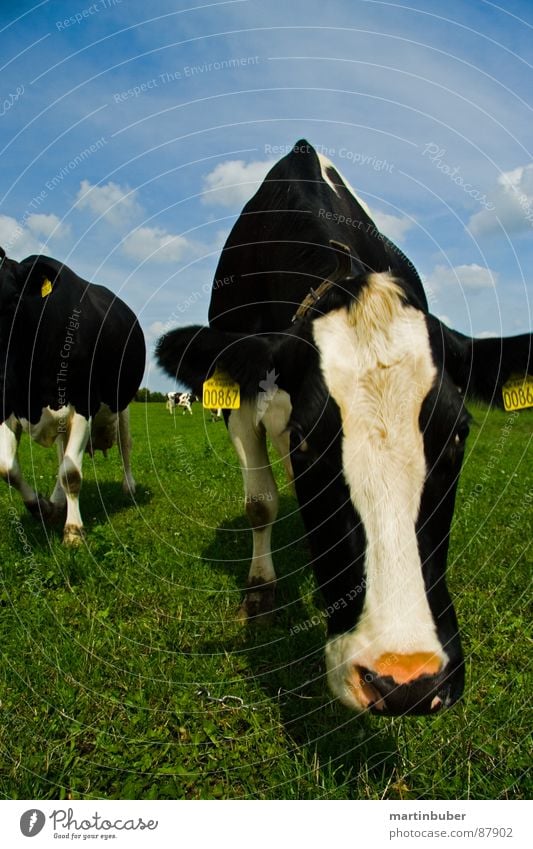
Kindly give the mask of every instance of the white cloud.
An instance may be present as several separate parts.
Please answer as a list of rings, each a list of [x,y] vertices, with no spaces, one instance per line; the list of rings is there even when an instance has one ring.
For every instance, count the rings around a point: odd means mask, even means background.
[[[57,237],[67,234],[69,230],[68,226],[61,225],[58,217],[53,214],[31,214],[20,222],[10,216],[0,215],[0,244],[4,249],[9,257],[19,261],[29,255],[41,253],[50,253],[48,241]]]
[[[449,291],[458,287],[473,294],[485,290],[494,288],[498,279],[498,273],[486,267],[473,263],[460,265],[453,267],[438,264],[424,281],[424,286],[430,289],[433,293]]]
[[[480,339],[485,339],[489,338],[500,337],[500,334],[496,332],[492,331],[482,331],[480,332],[475,334],[475,338]]]
[[[386,236],[394,242],[402,242],[406,232],[413,226],[413,222],[409,219],[395,216],[387,213],[377,212],[372,211],[372,217],[378,229]]]
[[[12,258],[19,261],[29,255],[41,252],[43,246],[41,241],[37,239],[29,230],[15,219],[9,216],[4,215],[0,215],[0,244],[4,249],[7,255]]]
[[[242,160],[229,160],[218,164],[209,174],[204,177],[204,193],[202,197],[202,202],[208,205],[217,205],[227,207],[241,206],[249,200],[257,190],[268,172],[277,160],[254,161],[246,163]]]
[[[62,224],[59,218],[54,214],[30,214],[26,221],[27,226],[33,235],[38,236],[42,236],[46,238],[55,238],[66,235],[69,231],[68,225]]]
[[[123,242],[122,249],[126,255],[138,261],[150,260],[154,262],[163,263],[180,262],[186,254],[192,252],[194,246],[185,237],[171,234],[161,228],[141,227],[131,232]]]
[[[528,164],[503,173],[499,176],[496,188],[490,197],[494,210],[485,209],[472,216],[467,224],[473,235],[477,236],[489,234],[500,231],[502,226],[505,231],[514,233],[528,230],[533,227],[533,164]]]
[[[126,226],[130,224],[132,220],[142,212],[142,208],[138,202],[136,190],[132,190],[127,186],[123,187],[111,181],[103,186],[92,185],[88,180],[83,180],[80,184],[80,188],[76,197],[76,204],[79,209],[88,209],[96,215],[105,217],[108,222],[117,227]]]

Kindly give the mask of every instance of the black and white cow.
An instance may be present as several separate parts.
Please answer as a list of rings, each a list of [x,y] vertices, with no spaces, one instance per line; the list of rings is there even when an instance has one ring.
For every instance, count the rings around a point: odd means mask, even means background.
[[[172,330],[158,341],[159,365],[196,391],[218,366],[240,384],[242,407],[228,416],[228,428],[242,467],[246,508],[253,530],[253,554],[244,608],[249,617],[273,608],[276,578],[270,550],[271,527],[277,515],[277,495],[266,448],[267,433],[294,474],[295,487],[311,550],[311,561],[327,607],[328,635],[325,660],[332,693],[349,706],[392,714],[425,713],[453,704],[463,692],[464,665],[457,622],[445,579],[450,526],[469,421],[463,398],[470,395],[500,405],[502,385],[512,373],[524,374],[530,369],[532,335],[476,340],[452,331],[430,313],[417,270],[397,247],[378,231],[367,209],[332,164],[303,141],[273,167],[236,222],[222,252],[215,279],[230,278],[231,286],[213,288],[209,314],[210,326]]]
[[[192,393],[187,392],[185,393],[176,393],[176,405],[182,409],[182,416],[187,412],[192,416],[192,404],[199,400],[196,395]]]
[[[45,256],[31,256],[19,263],[6,257],[0,248],[0,366],[2,397],[0,433],[0,475],[20,493],[27,508],[46,522],[64,521],[63,542],[75,545],[81,541],[83,525],[79,508],[83,453],[108,450],[117,440],[124,467],[123,489],[134,493],[135,485],[130,466],[131,443],[128,406],[140,385],[145,363],[144,337],[135,315],[127,305],[105,287],[86,282],[60,262]],[[57,445],[59,467],[56,485],[49,500],[38,494],[23,477],[17,454],[21,431],[27,431],[33,440],[44,446]]]

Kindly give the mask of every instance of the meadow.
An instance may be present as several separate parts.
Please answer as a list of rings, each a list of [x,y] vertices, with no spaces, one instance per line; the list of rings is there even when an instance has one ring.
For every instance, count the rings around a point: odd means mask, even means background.
[[[531,410],[513,414],[476,407],[453,522],[448,577],[460,624],[466,660],[466,688],[463,700],[450,710],[429,717],[391,718],[357,715],[331,701],[326,685],[323,655],[325,627],[311,572],[306,567],[307,549],[295,500],[284,479],[279,461],[275,466],[281,493],[280,518],[274,532],[279,611],[268,623],[246,627],[237,618],[251,552],[251,536],[242,506],[241,475],[223,423],[210,423],[196,404],[193,416],[169,416],[161,403],[132,404],[133,467],[138,486],[135,502],[121,493],[118,452],[85,459],[81,506],[87,541],[78,551],[62,548],[60,531],[44,529],[26,514],[18,495],[2,484],[0,499],[3,532],[0,541],[0,696],[1,726],[0,793],[4,798],[315,799],[512,799],[529,797],[531,670],[528,603],[530,589],[533,487],[531,452]],[[52,491],[56,469],[55,454],[23,440],[21,459],[26,475],[44,494]]]

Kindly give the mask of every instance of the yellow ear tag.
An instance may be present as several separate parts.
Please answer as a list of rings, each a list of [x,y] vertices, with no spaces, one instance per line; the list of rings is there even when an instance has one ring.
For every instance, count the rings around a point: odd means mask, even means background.
[[[52,290],[52,285],[51,281],[47,278],[45,278],[42,284],[41,289],[41,294],[42,298],[44,298],[49,295]]]
[[[506,411],[513,411],[533,407],[533,376],[529,375],[523,376],[512,376],[502,388],[504,407]]]
[[[240,386],[227,374],[217,369],[212,377],[203,383],[203,387],[202,400],[204,408],[213,409],[240,409]]]

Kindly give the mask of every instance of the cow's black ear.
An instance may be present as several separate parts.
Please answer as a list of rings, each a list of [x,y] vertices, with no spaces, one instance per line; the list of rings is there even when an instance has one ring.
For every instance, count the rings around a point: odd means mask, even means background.
[[[433,347],[446,370],[465,396],[477,399],[493,406],[503,407],[502,388],[509,378],[516,375],[521,377],[533,373],[533,334],[526,334],[510,337],[500,337],[477,339],[466,336],[450,329],[436,318],[430,316],[430,334]]]
[[[196,326],[174,329],[161,337],[156,346],[156,359],[161,368],[169,375],[190,388],[194,393],[201,395],[203,382],[219,367],[229,374],[240,386],[242,399],[254,398],[260,391],[259,383],[271,367],[271,349],[266,338],[255,335],[222,332],[214,328]]]
[[[0,260],[4,260],[6,258],[6,254],[4,249],[0,246]]]
[[[26,294],[39,294],[45,298],[55,288],[59,285],[66,269],[59,261],[49,257],[38,255],[29,256],[19,264],[19,284]]]

